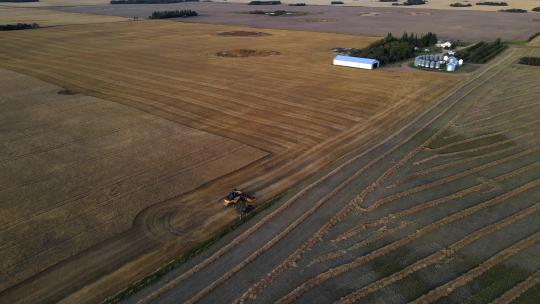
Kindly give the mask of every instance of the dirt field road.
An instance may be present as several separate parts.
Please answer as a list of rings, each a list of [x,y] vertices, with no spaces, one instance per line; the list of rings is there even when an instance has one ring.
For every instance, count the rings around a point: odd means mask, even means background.
[[[206,303],[227,302],[242,303],[246,301],[288,303],[298,299],[307,303],[327,302],[341,300],[346,303],[362,299],[367,302],[397,303],[451,296],[453,301],[461,303],[481,288],[484,280],[501,280],[509,285],[481,296],[492,300],[536,271],[540,266],[538,259],[527,259],[539,253],[540,185],[540,143],[530,133],[538,133],[538,91],[540,77],[536,68],[515,65],[518,57],[538,51],[525,48],[512,48],[457,89],[391,136],[360,153],[349,155],[341,165],[307,182],[299,191],[284,198],[276,208],[253,220],[252,224],[216,244],[213,249],[172,273],[162,282],[136,295],[129,301],[135,303]],[[468,285],[475,278],[481,283]],[[498,273],[481,276],[489,271]],[[455,204],[444,204],[456,199]],[[518,87],[507,87],[518,83]]]

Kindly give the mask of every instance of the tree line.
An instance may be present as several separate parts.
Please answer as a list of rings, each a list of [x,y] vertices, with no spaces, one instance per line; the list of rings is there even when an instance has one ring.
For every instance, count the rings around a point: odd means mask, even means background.
[[[113,4],[164,4],[173,3],[192,2],[197,2],[200,0],[111,0],[110,3]]]
[[[12,3],[16,3],[33,2],[39,2],[39,0],[0,0],[0,3],[10,2]]]
[[[493,6],[508,6],[508,3],[504,2],[492,2],[486,1],[488,2],[477,2],[476,5]]]
[[[417,5],[422,5],[428,3],[424,0],[407,0],[402,4],[406,6]]]
[[[275,0],[269,1],[263,1],[257,0],[255,1],[251,1],[247,4],[250,5],[280,5],[281,3],[281,1],[273,1]]]
[[[473,5],[469,3],[466,4],[458,2],[450,4],[450,7],[470,7]]]
[[[30,29],[34,29],[39,28],[39,25],[36,23],[29,24],[23,23],[19,23],[15,24],[10,24],[0,25],[0,31],[22,30]]]
[[[381,64],[386,64],[401,61],[415,56],[415,49],[418,48],[430,47],[437,43],[437,35],[430,32],[424,35],[420,36],[416,34],[409,34],[405,32],[401,38],[394,37],[390,32],[385,38],[374,42],[364,49],[353,49],[350,53],[351,56],[360,57],[374,58],[381,62]]]
[[[198,12],[191,10],[176,10],[172,11],[154,11],[150,17],[148,18],[151,19],[157,19],[176,18],[183,18],[187,17],[198,16]]]
[[[519,61],[520,64],[531,65],[536,66],[540,66],[540,57],[521,57]]]
[[[527,13],[527,10],[523,9],[511,8],[512,9],[508,9],[498,10],[501,12],[519,13]]]
[[[455,57],[462,59],[466,62],[473,63],[485,63],[500,53],[508,47],[499,39],[492,42],[486,42],[482,41],[477,43],[472,46],[457,52]]]

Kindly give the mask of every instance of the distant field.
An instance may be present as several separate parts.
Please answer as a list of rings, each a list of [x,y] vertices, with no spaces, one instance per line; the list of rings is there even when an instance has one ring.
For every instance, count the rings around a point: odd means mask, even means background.
[[[429,9],[439,9],[462,10],[496,11],[500,10],[500,7],[494,6],[489,6],[475,5],[476,2],[483,2],[483,0],[473,1],[475,0],[466,0],[462,1],[456,0],[429,0],[427,4],[414,6],[405,6],[409,9],[416,9],[420,8]],[[388,2],[380,2],[376,0],[341,0],[344,2],[343,6],[353,6],[376,7],[392,7],[392,3]],[[534,0],[510,0],[506,1],[509,5],[505,8],[520,8],[530,10],[533,8],[538,6],[538,1]],[[310,5],[330,5],[331,0],[307,0],[305,1],[300,1]],[[450,7],[449,5],[456,2],[467,3],[474,4],[470,7],[458,8]],[[234,0],[229,2],[247,3],[250,0]],[[293,1],[282,1],[282,3],[297,3]],[[223,0],[217,0],[214,2],[223,2]],[[402,0],[397,2],[400,3],[405,2]]]
[[[0,254],[7,271],[2,273],[2,289],[29,280],[0,293],[0,299],[25,303],[54,302],[64,298],[69,302],[84,303],[98,301],[183,253],[215,233],[237,216],[232,209],[224,209],[219,199],[234,186],[254,191],[262,203],[345,153],[398,126],[406,117],[430,104],[434,98],[461,81],[463,76],[420,72],[370,71],[333,67],[331,48],[338,46],[364,46],[377,38],[333,34],[257,29],[268,34],[250,37],[224,36],[223,32],[253,30],[248,28],[158,21],[141,21],[59,27],[0,34],[0,67],[28,74],[75,91],[113,102],[109,103],[91,98],[87,109],[96,115],[89,117],[78,111],[82,102],[78,96],[56,96],[54,88],[41,82],[2,83],[8,89],[12,86],[28,106],[19,109],[13,98],[2,103],[4,116],[13,123],[7,129],[13,142],[5,152],[11,168],[4,182],[12,192],[30,183],[40,183],[42,190],[25,191],[24,200],[17,200],[6,189],[1,195],[14,203],[3,210],[4,228],[2,238],[10,241]],[[188,165],[213,157],[226,166],[220,174],[226,173],[264,155],[266,151],[269,156],[207,184],[215,169]],[[224,58],[214,55],[223,50],[254,49],[275,55],[263,57]],[[27,113],[47,108],[47,116],[30,119]],[[185,165],[180,159],[191,154],[195,159]],[[49,128],[35,123],[46,118]],[[194,184],[182,186],[181,177]],[[138,111],[147,112],[140,121]],[[201,184],[196,190],[179,195]],[[43,88],[34,92],[30,87]]]
[[[37,23],[41,26],[51,26],[73,24],[77,24],[100,23],[124,21],[128,18],[121,17],[86,14],[82,13],[66,13],[58,11],[40,9],[26,8],[4,7],[0,5],[0,24],[27,23]]]
[[[4,3],[0,3],[1,6],[28,7],[39,7],[58,6],[62,6],[85,5],[96,5],[109,4],[111,0],[40,0],[39,2],[19,3],[10,3],[8,2]]]
[[[292,7],[285,5],[274,5],[256,9],[270,10],[284,10],[294,12],[298,12],[298,16],[279,17],[241,13],[254,10],[254,6],[237,3],[223,3],[193,2],[179,4],[161,5],[118,5],[63,7],[54,8],[61,11],[128,17],[138,16],[144,18],[150,16],[154,10],[173,9],[189,9],[197,11],[201,16],[181,21],[186,22],[236,25],[241,25],[265,28],[287,29],[362,35],[384,36],[389,32],[399,36],[405,31],[419,33],[435,32],[442,38],[474,42],[482,40],[494,40],[498,38],[505,40],[525,40],[539,30],[538,13],[522,14],[500,13],[473,11],[450,10],[446,11],[426,9],[416,5],[414,9],[401,7],[356,7],[318,6]],[[505,26],[495,26],[501,24]]]
[[[404,7],[408,9],[432,9],[467,10],[490,11],[497,11],[502,8],[495,6],[485,6],[473,5],[477,2],[482,2],[483,0],[474,1],[470,0],[459,1],[457,0],[430,0],[426,5]],[[25,7],[69,6],[104,5],[108,5],[111,0],[40,0],[39,2],[27,3],[0,3],[0,5],[5,5]],[[344,4],[340,6],[386,7],[392,7],[392,3],[388,2],[381,2],[374,0],[343,0]],[[506,2],[510,5],[504,8],[518,8],[530,10],[535,7],[539,7],[538,0],[510,0]],[[330,5],[331,0],[314,0],[298,1],[291,0],[287,1],[280,1],[285,4],[302,2],[310,5]],[[469,3],[474,4],[470,7],[458,8],[448,6],[454,2]],[[247,3],[252,0],[234,0],[230,1],[218,0],[214,0],[211,2],[224,3],[222,2],[239,3]]]

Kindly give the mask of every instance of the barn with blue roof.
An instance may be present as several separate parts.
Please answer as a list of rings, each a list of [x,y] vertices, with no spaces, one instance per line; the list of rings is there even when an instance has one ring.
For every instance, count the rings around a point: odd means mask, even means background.
[[[334,58],[333,63],[334,65],[366,69],[373,69],[379,67],[380,63],[378,60],[374,59],[357,57],[339,55]]]

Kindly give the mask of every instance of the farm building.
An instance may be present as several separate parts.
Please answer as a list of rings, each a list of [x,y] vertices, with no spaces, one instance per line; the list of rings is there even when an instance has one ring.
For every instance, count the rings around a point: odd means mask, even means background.
[[[355,57],[339,55],[334,58],[333,63],[334,65],[350,67],[366,69],[373,69],[379,67],[380,64],[378,60],[374,59],[366,58]]]

